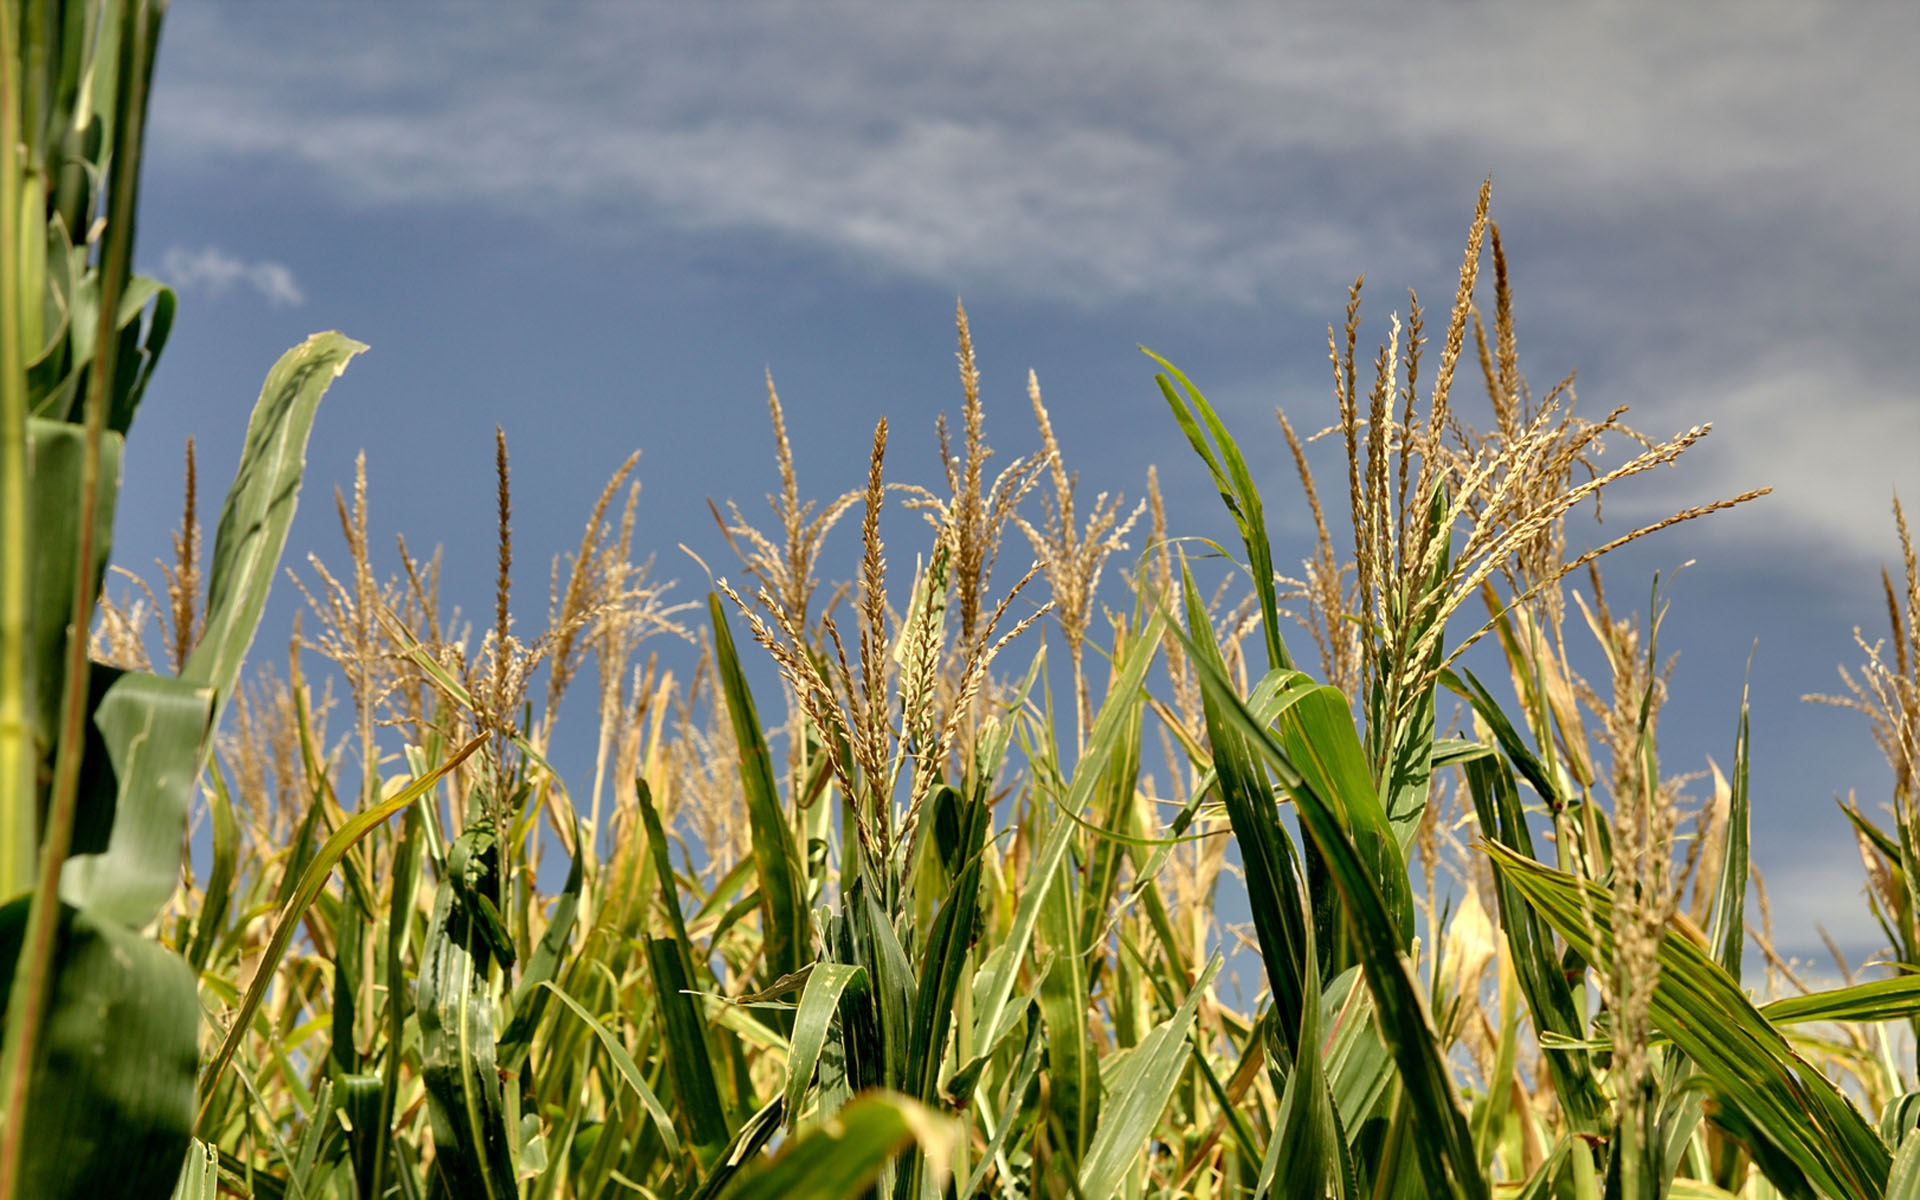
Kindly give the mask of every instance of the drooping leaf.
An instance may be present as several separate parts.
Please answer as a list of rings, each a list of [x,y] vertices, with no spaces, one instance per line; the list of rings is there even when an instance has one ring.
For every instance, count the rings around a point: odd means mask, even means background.
[[[1218,491],[1235,520],[1249,556],[1248,569],[1259,602],[1269,668],[1292,669],[1293,663],[1280,631],[1274,568],[1261,498],[1239,448],[1206,399],[1180,370],[1143,346],[1141,350],[1161,365],[1167,374],[1154,377],[1178,424],[1211,473]],[[1180,385],[1177,391],[1167,375]]]
[[[180,678],[212,688],[217,697],[215,720],[233,690],[245,654],[254,636],[295,510],[308,439],[319,402],[332,382],[366,346],[338,333],[317,333],[286,353],[269,372],[249,423],[239,467],[222,509],[208,575],[207,608],[201,638],[181,669]]]
[[[1776,1025],[1824,1021],[1885,1021],[1910,1019],[1920,1007],[1920,976],[1904,975],[1841,988],[1785,998],[1760,1006],[1758,1013]]]
[[[94,788],[78,802],[99,812],[97,817],[109,830],[107,845],[100,853],[72,855],[63,866],[61,885],[62,900],[135,929],[147,925],[160,911],[179,885],[180,860],[214,699],[211,689],[185,681],[97,666],[93,672],[111,681],[92,717],[104,743],[111,769],[89,771]]]
[[[553,993],[588,1027],[609,1055],[621,1077],[634,1091],[666,1145],[670,1154],[678,1157],[681,1153],[681,1146],[671,1117],[617,1036],[577,1000],[556,984],[549,982],[541,986]]]
[[[833,1020],[840,1010],[843,993],[850,987],[858,990],[867,987],[864,968],[842,963],[822,961],[811,965],[795,1015],[791,1047],[788,1058],[785,1106],[790,1127],[797,1126],[805,1095],[819,1061]]]
[[[348,850],[373,829],[430,791],[442,778],[479,749],[486,739],[484,734],[470,741],[439,767],[419,777],[382,803],[360,811],[339,828],[306,863],[305,869],[282,904],[275,920],[272,935],[256,966],[253,978],[231,1021],[228,1034],[201,1075],[199,1089],[202,1103],[196,1125],[206,1119],[220,1078],[246,1034],[303,917],[330,878],[333,869]]]
[[[1822,1194],[1847,1199],[1877,1197],[1884,1191],[1891,1159],[1880,1138],[1830,1080],[1798,1056],[1719,964],[1690,939],[1668,932],[1659,945],[1660,972],[1649,1009],[1654,1027],[1690,1058],[1722,1106],[1715,1120],[1745,1142],[1777,1186],[1789,1186],[1790,1173],[1769,1168],[1770,1161],[1784,1164]],[[1555,930],[1600,970],[1612,969],[1611,895],[1496,844],[1488,847],[1497,870]]]
[[[1376,1006],[1382,1037],[1392,1049],[1420,1136],[1414,1140],[1430,1187],[1447,1189],[1471,1200],[1484,1200],[1488,1195],[1468,1126],[1417,985],[1400,950],[1397,926],[1368,863],[1345,828],[1337,802],[1324,797],[1308,782],[1271,731],[1259,723],[1236,694],[1229,679],[1188,640],[1190,654],[1204,691],[1213,697],[1221,716],[1264,755],[1294,797],[1303,828],[1319,849],[1356,937],[1358,953]]]

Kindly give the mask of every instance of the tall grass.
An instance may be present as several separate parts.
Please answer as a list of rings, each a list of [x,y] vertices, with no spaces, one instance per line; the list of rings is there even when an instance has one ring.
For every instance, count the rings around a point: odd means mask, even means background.
[[[191,446],[176,558],[159,582],[101,596],[112,460],[173,312],[171,293],[128,274],[139,123],[158,7],[8,4],[4,179],[0,588],[0,865],[9,976],[0,1196],[519,1197],[1417,1197],[1900,1196],[1920,1194],[1914,1064],[1897,1059],[1887,1024],[1917,1021],[1911,974],[1756,998],[1742,987],[1750,947],[1779,960],[1749,914],[1747,716],[1726,713],[1732,771],[1697,802],[1660,762],[1660,608],[1628,616],[1604,588],[1598,560],[1621,544],[1760,495],[1753,491],[1585,543],[1569,517],[1705,437],[1701,427],[1662,440],[1577,414],[1570,380],[1536,396],[1521,372],[1504,248],[1482,189],[1432,371],[1417,297],[1363,368],[1360,284],[1330,336],[1327,435],[1343,450],[1346,490],[1322,488],[1293,419],[1278,417],[1316,537],[1297,580],[1282,573],[1265,521],[1269,465],[1250,463],[1195,381],[1162,359],[1154,383],[1237,528],[1234,570],[1204,588],[1166,521],[1156,472],[1138,503],[1084,493],[1031,375],[1032,452],[997,469],[965,310],[957,312],[959,443],[939,423],[940,479],[895,481],[884,420],[865,444],[862,490],[808,500],[770,377],[770,517],[714,508],[737,560],[701,599],[662,583],[636,543],[635,460],[608,480],[533,620],[510,586],[515,551],[508,438],[496,435],[498,584],[477,632],[440,595],[438,558],[385,545],[365,471],[335,503],[344,550],[297,571],[306,604],[275,663],[238,670],[281,548],[314,406],[358,344],[323,334],[274,368],[205,568]],[[1913,763],[1920,720],[1920,579],[1903,518],[1904,588],[1883,577],[1893,634],[1845,684],[1896,768],[1892,832],[1848,807],[1896,967],[1920,968]],[[591,778],[552,765],[561,712],[594,726]],[[1220,975],[1230,953],[1258,972],[1250,999],[1232,1003]],[[101,147],[94,192],[70,190],[76,147]],[[837,538],[859,552],[850,584],[822,578]],[[882,544],[883,514],[921,515],[913,543]],[[193,862],[182,837],[190,811],[209,829],[210,856]],[[686,640],[690,672],[662,666],[658,639]],[[1226,890],[1245,890],[1246,928],[1220,921]],[[102,315],[90,339],[68,315],[87,301]]]

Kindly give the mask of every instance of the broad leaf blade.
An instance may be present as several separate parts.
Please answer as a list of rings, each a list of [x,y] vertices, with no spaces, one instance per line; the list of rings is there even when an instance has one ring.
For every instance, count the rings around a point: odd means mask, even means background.
[[[1202,702],[1219,788],[1242,859],[1251,911],[1271,996],[1289,1054],[1299,1053],[1295,1042],[1305,1022],[1304,1010],[1316,1000],[1307,985],[1307,957],[1313,953],[1313,938],[1293,843],[1279,819],[1270,779],[1257,751],[1227,716],[1217,693],[1203,691]],[[1183,563],[1183,580],[1190,652],[1211,672],[1224,673],[1225,667],[1203,603]],[[1285,683],[1306,681],[1303,675],[1282,676],[1283,692]]]
[[[810,1129],[783,1148],[776,1158],[745,1177],[728,1194],[729,1200],[839,1200],[863,1194],[891,1158],[917,1144],[936,1177],[943,1179],[953,1138],[950,1122],[906,1097],[877,1092],[855,1100],[819,1126]]]
[[[821,961],[811,966],[795,1015],[784,1098],[789,1128],[797,1128],[803,1100],[816,1068],[834,1017],[839,1012],[842,995],[849,987],[860,989],[866,987],[866,974],[863,968],[842,963]]]
[[[1377,1007],[1381,1032],[1394,1054],[1421,1135],[1414,1139],[1432,1187],[1450,1189],[1472,1200],[1485,1200],[1488,1194],[1466,1120],[1418,988],[1400,948],[1396,925],[1368,863],[1344,828],[1338,806],[1311,787],[1271,731],[1261,725],[1235,693],[1230,681],[1189,642],[1189,650],[1203,689],[1213,696],[1220,712],[1248,742],[1264,753],[1294,797],[1301,823],[1319,849],[1356,936],[1361,961]]]
[[[209,571],[207,610],[201,639],[181,669],[181,678],[212,687],[221,706],[231,694],[257,625],[290,527],[304,470],[306,447],[317,407],[331,383],[366,346],[338,333],[319,333],[287,352],[269,372],[249,424],[237,473],[222,510]]]
[[[21,1195],[41,1200],[84,1200],[104,1196],[166,1199],[174,1190],[189,1143],[200,1009],[192,972],[175,953],[115,923],[63,905],[51,968],[52,986],[27,1099]],[[0,989],[11,987],[28,906],[25,897],[0,910]]]
[[[62,900],[136,929],[151,922],[179,886],[181,851],[214,701],[212,690],[191,682],[138,673],[125,673],[113,678],[93,716],[111,762],[111,771],[90,773],[100,786],[80,801],[83,807],[98,809],[111,828],[103,852],[71,856],[62,867]],[[104,675],[111,669],[97,666],[95,672]]]
[[[1827,1078],[1799,1057],[1716,961],[1689,939],[1668,933],[1659,947],[1661,969],[1651,1003],[1652,1024],[1690,1058],[1718,1096],[1723,1110],[1715,1119],[1748,1142],[1764,1167],[1769,1149],[1825,1195],[1852,1200],[1879,1196],[1885,1189],[1891,1157],[1875,1132]],[[1586,884],[1495,844],[1487,847],[1499,872],[1555,930],[1599,969],[1608,970],[1613,957],[1610,894],[1596,885]]]
[[[718,595],[709,595],[715,661],[738,746],[740,774],[752,836],[753,857],[760,886],[764,930],[765,984],[798,970],[810,937],[806,877],[777,789],[769,751]]]

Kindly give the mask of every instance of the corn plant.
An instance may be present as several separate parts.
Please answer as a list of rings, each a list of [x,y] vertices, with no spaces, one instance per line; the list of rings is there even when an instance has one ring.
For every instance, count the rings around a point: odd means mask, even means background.
[[[182,1171],[192,1120],[201,1021],[193,971],[175,948],[149,934],[178,887],[188,813],[223,705],[232,694],[289,526],[314,409],[330,381],[361,346],[332,333],[294,349],[269,373],[217,531],[204,610],[185,614],[195,635],[167,676],[91,662],[89,636],[108,554],[124,443],[175,313],[173,292],[132,270],[141,145],[162,4],[8,4],[0,28],[1,147],[0,386],[0,747],[0,969],[7,987],[4,1059],[0,1059],[0,1196],[169,1196]]]
[[[1143,503],[1083,493],[1031,372],[1032,450],[996,468],[967,313],[957,310],[959,423],[934,427],[942,470],[931,484],[890,479],[886,421],[863,447],[865,487],[808,500],[771,376],[771,525],[727,499],[712,511],[736,557],[689,602],[638,549],[637,457],[612,474],[570,555],[553,559],[544,625],[518,622],[508,437],[495,431],[497,579],[478,631],[441,597],[438,554],[379,554],[365,469],[335,502],[345,558],[309,556],[296,577],[306,602],[279,663],[240,669],[286,538],[316,404],[360,344],[322,333],[270,372],[203,573],[191,445],[181,525],[161,588],[103,595],[119,454],[174,312],[173,293],[131,273],[141,131],[161,4],[7,4],[0,255],[0,960],[8,974],[0,1195],[313,1198],[816,1197],[1863,1197],[1920,1195],[1920,1103],[1887,1027],[1915,1024],[1920,989],[1903,974],[1816,992],[1775,952],[1750,848],[1746,708],[1729,715],[1731,768],[1698,803],[1660,761],[1662,592],[1630,616],[1605,589],[1598,560],[1622,544],[1763,494],[1751,491],[1581,546],[1572,518],[1607,491],[1681,457],[1705,428],[1661,440],[1576,414],[1570,379],[1536,397],[1521,372],[1504,248],[1482,189],[1432,371],[1417,297],[1362,369],[1359,283],[1328,345],[1347,504],[1324,504],[1304,439],[1279,415],[1316,538],[1296,580],[1281,573],[1254,464],[1190,377],[1160,358],[1155,385],[1235,525],[1237,548],[1189,561],[1150,472]],[[1899,510],[1905,591],[1883,576],[1894,640],[1845,683],[1896,768],[1892,830],[1847,806],[1896,961],[1916,963],[1913,788],[1920,577]],[[595,724],[591,776],[554,762],[561,713]],[[859,555],[851,583],[821,587],[843,523]],[[1224,925],[1216,900],[1243,885],[1251,922]],[[1484,412],[1456,382],[1471,351],[1487,392]],[[207,862],[181,860],[193,815],[209,830]],[[1222,966],[1236,948],[1255,969],[1234,997]],[[1000,561],[1014,530],[1032,565]],[[1757,949],[1767,994],[1742,986]]]

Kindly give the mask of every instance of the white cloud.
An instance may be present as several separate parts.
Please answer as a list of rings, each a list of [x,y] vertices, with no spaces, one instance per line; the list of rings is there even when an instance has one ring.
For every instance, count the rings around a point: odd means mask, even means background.
[[[461,30],[433,17],[366,9],[353,24],[213,8],[176,13],[154,122],[161,153],[299,164],[351,204],[479,204],[543,218],[599,213],[603,232],[639,215],[685,229],[766,231],[943,283],[960,274],[1039,294],[1099,299],[1160,289],[1237,301],[1302,274],[1351,276],[1363,252],[1442,262],[1454,251],[1408,229],[1462,226],[1472,180],[1496,169],[1507,201],[1599,215],[1676,201],[1727,212],[1786,211],[1839,221],[1861,239],[1907,227],[1920,167],[1901,119],[1916,100],[1904,53],[1914,23],[1893,10],[1857,11],[1846,21],[1795,6],[1747,6],[1736,29],[1718,16],[1626,7],[1549,14],[1455,6],[1381,19],[1351,10],[1188,9],[1165,6],[878,10],[870,6],[759,6],[751,18],[614,6],[577,11],[562,23],[501,9]]]
[[[1920,148],[1905,126],[1920,97],[1909,63],[1920,14],[1891,6],[1834,10],[1776,3],[1686,11],[1631,5],[1553,12],[1460,5],[1377,13],[1350,6],[1298,10],[1140,5],[916,8],[772,4],[720,12],[635,6],[579,7],[562,22],[503,5],[482,21],[450,23],[421,8],[310,9],[178,6],[156,95],[151,163],[309,192],[338,206],[485,211],[594,239],[749,235],[972,294],[981,288],[1086,306],[1155,295],[1182,306],[1324,304],[1357,272],[1445,297],[1475,184],[1490,170],[1515,253],[1524,361],[1554,377],[1570,363],[1614,381],[1592,407],[1630,400],[1649,433],[1668,432],[1711,415],[1719,429],[1668,489],[1644,480],[1632,492],[1664,504],[1773,483],[1765,532],[1851,555],[1884,558],[1886,496],[1898,484],[1920,504],[1920,478],[1903,448],[1920,444],[1920,419],[1902,382],[1909,334],[1896,316],[1920,289]]]
[[[1895,491],[1910,511],[1920,511],[1920,468],[1913,451],[1920,443],[1920,405],[1911,379],[1884,376],[1836,345],[1785,345],[1743,370],[1687,386],[1649,409],[1650,418],[1635,420],[1649,434],[1673,433],[1680,423],[1714,422],[1713,435],[1690,452],[1682,470],[1656,475],[1657,485],[1620,495],[1621,513],[1642,520],[1660,515],[1659,509],[1714,500],[1760,486],[1772,486],[1774,494],[1757,502],[1752,519],[1721,522],[1719,530],[1776,551],[1790,542],[1869,562],[1893,561],[1898,553],[1890,507]]]
[[[246,261],[216,247],[209,246],[194,250],[173,246],[162,257],[161,271],[164,281],[182,291],[202,290],[215,297],[238,285],[250,287],[270,305],[277,307],[296,307],[304,303],[305,296],[291,270],[282,263],[270,260]]]

